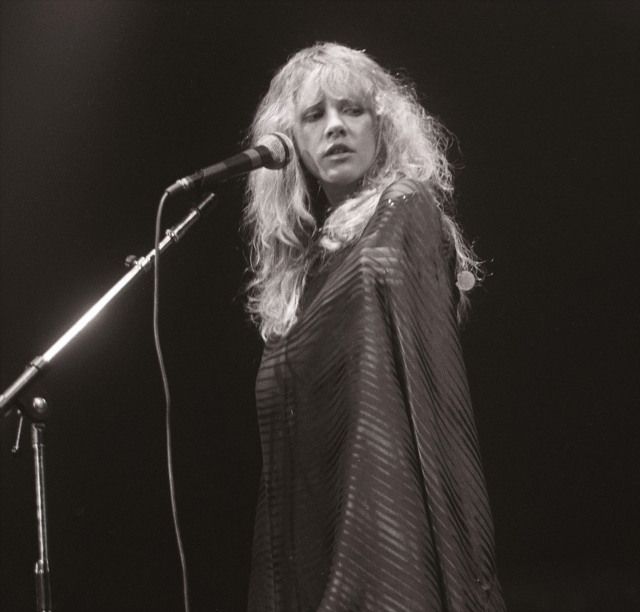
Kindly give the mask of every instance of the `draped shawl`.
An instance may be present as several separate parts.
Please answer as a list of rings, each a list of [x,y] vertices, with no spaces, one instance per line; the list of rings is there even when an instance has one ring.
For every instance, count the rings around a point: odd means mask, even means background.
[[[505,609],[494,565],[493,531],[456,319],[457,290],[453,276],[454,251],[443,227],[442,215],[424,185],[404,179],[385,190],[360,240],[321,261],[309,274],[298,320],[287,335],[266,343],[255,387],[263,464],[255,528],[249,604],[250,612],[388,612],[498,612]]]

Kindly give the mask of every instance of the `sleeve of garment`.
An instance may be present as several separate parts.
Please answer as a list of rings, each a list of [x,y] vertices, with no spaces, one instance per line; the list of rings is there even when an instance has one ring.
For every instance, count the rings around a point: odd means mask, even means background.
[[[342,503],[335,536],[331,569],[320,612],[365,610],[445,612],[500,611],[505,610],[494,567],[493,530],[479,455],[477,436],[458,335],[456,316],[457,290],[453,282],[451,259],[453,254],[442,227],[442,215],[423,185],[405,180],[387,189],[363,238],[359,256],[359,286],[349,306],[357,314],[359,322],[352,334],[349,362],[353,373],[349,379],[350,421],[339,461],[342,467]]]

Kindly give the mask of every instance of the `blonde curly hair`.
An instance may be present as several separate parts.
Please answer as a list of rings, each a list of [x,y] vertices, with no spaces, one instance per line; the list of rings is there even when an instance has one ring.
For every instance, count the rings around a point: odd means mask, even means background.
[[[296,96],[307,79],[313,78],[320,90],[333,97],[356,99],[372,112],[377,130],[377,152],[374,162],[362,179],[359,192],[332,211],[324,223],[320,242],[321,248],[332,251],[358,239],[375,210],[383,189],[401,178],[414,179],[425,183],[443,214],[444,225],[456,249],[456,272],[469,271],[477,278],[480,274],[480,264],[451,215],[452,175],[446,155],[449,139],[445,130],[419,103],[413,86],[384,69],[364,52],[333,43],[319,43],[294,54],[276,74],[258,108],[249,133],[249,140],[253,144],[269,133],[280,131],[294,139]],[[310,260],[309,254],[318,228],[311,208],[318,186],[296,156],[282,171],[258,170],[252,173],[247,181],[245,222],[251,233],[251,251],[250,266],[253,277],[248,286],[247,309],[258,325],[264,339],[285,335],[295,322]],[[461,292],[457,316],[461,319],[469,301],[465,292]]]

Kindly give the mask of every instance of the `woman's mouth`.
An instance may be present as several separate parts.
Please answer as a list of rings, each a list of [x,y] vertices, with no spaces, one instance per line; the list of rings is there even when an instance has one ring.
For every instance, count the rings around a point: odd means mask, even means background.
[[[353,153],[353,150],[345,145],[341,144],[334,144],[329,147],[324,154],[324,157],[338,158],[339,157]]]

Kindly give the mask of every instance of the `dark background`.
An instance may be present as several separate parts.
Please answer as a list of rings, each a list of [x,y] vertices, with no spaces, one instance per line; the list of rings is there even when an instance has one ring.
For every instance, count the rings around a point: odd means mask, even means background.
[[[126,254],[146,254],[152,245],[154,216],[160,193],[177,178],[238,151],[251,117],[273,74],[291,52],[319,40],[333,40],[367,50],[384,65],[412,76],[426,104],[459,138],[457,189],[461,221],[491,270],[463,337],[495,523],[500,572],[511,612],[640,610],[640,443],[638,248],[638,49],[640,14],[637,2],[473,2],[444,4],[397,2],[253,3],[3,2],[1,18],[1,388],[5,388],[123,274]],[[75,612],[180,610],[181,598],[178,561],[172,529],[166,471],[163,397],[152,344],[150,276],[131,290],[63,354],[39,388],[54,410],[47,431],[50,550],[55,610]],[[178,503],[190,574],[193,611],[240,610],[245,606],[254,507],[260,460],[252,388],[262,346],[241,310],[246,248],[238,230],[242,205],[242,181],[220,186],[219,207],[164,259],[161,284],[161,328],[173,396],[173,433]],[[16,416],[0,419],[0,610],[34,610],[32,567],[37,556],[31,454],[27,440],[18,459],[10,456]],[[185,214],[187,205],[176,203],[166,211],[167,224]]]

